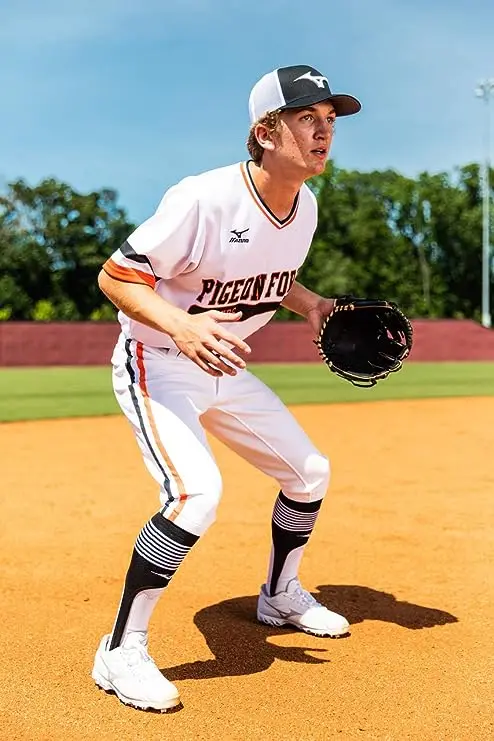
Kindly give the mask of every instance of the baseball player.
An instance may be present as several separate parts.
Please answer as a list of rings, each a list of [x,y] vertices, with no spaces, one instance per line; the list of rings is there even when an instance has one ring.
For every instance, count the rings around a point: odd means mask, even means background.
[[[348,620],[322,606],[300,584],[297,576],[302,555],[315,523],[329,480],[329,462],[312,443],[279,398],[245,368],[250,349],[246,339],[270,320],[280,305],[306,317],[316,337],[334,302],[308,290],[295,280],[306,257],[317,223],[317,201],[304,181],[323,172],[329,152],[336,118],[359,112],[361,103],[352,96],[332,93],[327,78],[314,68],[304,65],[275,69],[264,76],[253,86],[249,101],[251,128],[247,144],[250,160],[183,179],[166,192],[155,214],[137,228],[103,266],[98,286],[119,310],[121,333],[112,357],[114,392],[133,429],[146,466],[160,488],[160,507],[137,535],[112,631],[103,637],[96,653],[92,675],[98,687],[114,691],[122,702],[139,708],[165,711],[180,703],[178,690],[161,673],[147,651],[148,625],[155,605],[189,551],[214,520],[222,488],[221,476],[206,438],[207,430],[276,481],[279,488],[272,516],[272,545],[266,579],[258,596],[257,619],[271,626],[289,625],[318,636],[340,636],[348,632]]]

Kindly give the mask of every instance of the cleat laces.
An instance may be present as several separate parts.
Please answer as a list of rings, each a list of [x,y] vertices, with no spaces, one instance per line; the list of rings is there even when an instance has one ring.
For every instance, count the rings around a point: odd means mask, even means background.
[[[291,599],[299,605],[308,607],[321,606],[313,596],[311,593],[303,589],[301,585],[297,579],[295,589],[290,594]]]

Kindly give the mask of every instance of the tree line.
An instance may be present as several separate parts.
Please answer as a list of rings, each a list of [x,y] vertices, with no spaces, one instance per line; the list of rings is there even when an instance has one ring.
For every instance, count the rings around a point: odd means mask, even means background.
[[[325,173],[310,182],[319,204],[319,221],[311,251],[297,278],[306,286],[322,295],[331,296],[347,293],[395,300],[410,317],[481,318],[482,204],[480,174],[477,164],[469,164],[449,173],[430,174],[425,172],[413,179],[392,170],[368,172],[342,169],[329,162]],[[47,178],[34,187],[20,179],[8,184],[0,198],[0,320],[109,320],[115,318],[115,311],[98,289],[97,276],[102,264],[136,227],[119,204],[117,192],[109,188],[82,195],[66,183]],[[280,309],[277,318],[294,318],[287,310]]]

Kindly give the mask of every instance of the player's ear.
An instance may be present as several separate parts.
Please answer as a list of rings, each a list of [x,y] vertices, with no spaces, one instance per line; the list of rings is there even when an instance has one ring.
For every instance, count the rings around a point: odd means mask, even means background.
[[[274,132],[270,131],[266,125],[260,123],[256,125],[254,132],[256,138],[261,147],[264,149],[272,151],[275,149]]]

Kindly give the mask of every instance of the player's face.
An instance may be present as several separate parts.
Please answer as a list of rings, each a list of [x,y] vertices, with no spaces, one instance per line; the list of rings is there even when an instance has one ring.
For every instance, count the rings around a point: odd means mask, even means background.
[[[304,109],[287,110],[281,113],[281,126],[276,149],[279,156],[285,160],[285,165],[289,164],[295,168],[306,171],[305,177],[309,178],[323,172],[327,161],[333,137],[336,114],[331,103],[327,102],[322,102]]]

